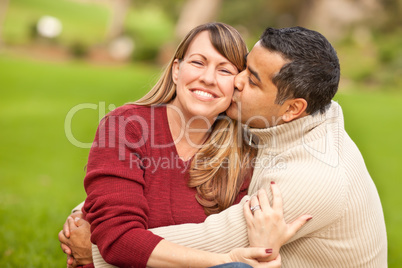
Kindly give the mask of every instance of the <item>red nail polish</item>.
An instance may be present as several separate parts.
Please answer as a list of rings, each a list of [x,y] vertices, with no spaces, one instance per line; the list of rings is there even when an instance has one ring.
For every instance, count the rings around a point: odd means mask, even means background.
[[[307,221],[309,221],[313,218],[311,217],[306,220]]]
[[[270,254],[274,251],[271,249],[267,249],[264,251],[268,254]]]
[[[275,184],[275,182],[273,181],[271,181],[271,184]]]

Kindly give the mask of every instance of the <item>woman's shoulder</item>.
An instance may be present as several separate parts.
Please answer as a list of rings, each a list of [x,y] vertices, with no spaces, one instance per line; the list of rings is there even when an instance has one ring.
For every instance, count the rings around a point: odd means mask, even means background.
[[[159,115],[164,112],[163,109],[165,109],[164,106],[158,105],[150,106],[140,105],[129,103],[116,108],[107,114],[107,116],[122,116],[126,118],[128,117],[135,116],[140,116],[144,118],[145,119],[149,118],[149,119],[155,115]]]
[[[108,113],[109,117],[111,115],[119,116],[117,115],[132,115],[140,113],[145,113],[151,107],[134,104],[129,103],[118,107]]]

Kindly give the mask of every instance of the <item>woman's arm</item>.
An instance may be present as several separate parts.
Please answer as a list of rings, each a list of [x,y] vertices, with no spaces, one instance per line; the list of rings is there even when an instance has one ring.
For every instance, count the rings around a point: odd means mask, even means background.
[[[162,240],[153,251],[147,263],[147,267],[207,267],[224,263],[239,262],[247,263],[253,266],[272,268],[278,268],[282,264],[279,256],[275,260],[268,262],[260,262],[256,260],[267,258],[271,255],[271,251],[263,248],[240,248],[232,250],[229,254],[216,254],[184,247],[170,242],[166,240]],[[95,268],[112,268],[116,267],[105,262],[100,254],[96,245],[92,245],[93,257]]]
[[[225,254],[213,253],[189,248],[175,244],[166,240],[162,240],[155,248],[150,257],[147,264],[147,267],[161,268],[198,267],[210,267],[216,265],[233,262],[241,262],[246,263],[254,267],[258,265],[265,265],[266,267],[270,267],[268,263],[259,262],[258,259],[262,259],[266,258],[272,254],[272,250],[268,249],[253,247],[255,248],[240,248],[232,250],[230,253]]]
[[[177,245],[165,240],[161,240],[153,251],[148,261],[147,265],[151,267],[178,267],[191,265],[196,267],[199,266],[201,267],[219,264],[224,262],[241,261],[254,265],[257,263],[253,258],[258,258],[269,257],[270,254],[264,254],[261,248],[252,250],[258,250],[253,252],[243,251],[246,249],[237,249],[227,254],[216,254],[189,248]],[[277,187],[273,186],[274,200],[275,202],[271,210],[265,191],[262,191],[259,195],[259,200],[261,200],[261,209],[267,216],[273,218],[267,224],[269,230],[272,231],[277,238],[282,243],[298,229],[302,226],[305,221],[302,217],[289,227],[283,220],[282,203],[280,194]],[[106,264],[103,260],[95,246],[93,251],[94,257],[95,267],[113,267]],[[243,208],[249,225],[254,218],[250,211],[248,203],[245,200]],[[278,260],[265,264],[268,267],[277,267],[279,261]],[[255,219],[260,219],[260,211],[256,213]],[[255,205],[255,198],[253,197],[252,201]],[[265,196],[261,195],[265,193]]]
[[[148,114],[143,114],[130,106],[123,106],[113,111],[102,120],[99,126],[88,158],[87,171],[84,184],[87,195],[83,209],[84,217],[91,225],[91,241],[96,244],[106,261],[120,267],[145,267],[149,257],[155,247],[163,238],[153,234],[147,230],[148,226],[149,205],[144,193],[146,183],[144,177],[144,169],[136,163],[141,163],[141,157],[146,155],[146,131],[142,123],[146,124]]]

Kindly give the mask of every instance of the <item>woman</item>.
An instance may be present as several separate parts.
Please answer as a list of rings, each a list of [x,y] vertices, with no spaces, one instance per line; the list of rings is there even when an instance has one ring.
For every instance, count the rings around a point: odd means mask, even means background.
[[[216,23],[199,26],[191,31],[179,46],[170,64],[154,88],[134,105],[126,105],[113,111],[101,122],[89,157],[85,187],[88,195],[83,210],[86,218],[91,224],[91,240],[97,245],[106,262],[122,267],[128,266],[145,267],[211,266],[225,262],[239,260],[254,265],[258,264],[257,260],[269,256],[269,250],[258,248],[233,250],[230,254],[216,254],[181,247],[152,234],[148,228],[184,223],[202,222],[207,215],[221,211],[240,200],[251,176],[250,160],[255,154],[252,148],[237,139],[238,129],[233,121],[220,115],[228,108],[232,98],[234,77],[245,65],[244,59],[247,52],[244,42],[236,30],[227,25]],[[224,161],[230,161],[231,165],[220,165]],[[191,163],[190,178],[187,172]]]

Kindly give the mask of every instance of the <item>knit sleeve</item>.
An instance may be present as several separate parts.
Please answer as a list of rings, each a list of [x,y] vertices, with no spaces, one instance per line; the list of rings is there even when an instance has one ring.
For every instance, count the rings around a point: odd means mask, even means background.
[[[330,230],[334,223],[340,219],[346,208],[348,186],[345,179],[342,165],[332,166],[325,162],[311,157],[297,157],[293,155],[289,158],[285,157],[282,159],[285,163],[282,168],[273,168],[262,170],[262,172],[256,174],[258,179],[250,188],[249,195],[263,188],[267,191],[270,202],[272,202],[272,194],[270,190],[271,181],[274,181],[279,186],[283,200],[284,218],[287,223],[291,223],[299,217],[303,215],[308,214],[312,216],[312,220],[305,224],[287,243],[290,243],[302,237],[311,237],[315,236],[320,237]]]
[[[243,214],[243,206],[247,199],[248,201],[250,196],[245,196],[239,204],[234,205],[218,214],[208,216],[205,222],[197,224],[185,224],[149,229],[154,233],[172,242],[185,246],[201,250],[218,253],[226,253],[235,248],[248,246],[248,240],[246,224]]]
[[[83,208],[84,216],[91,224],[91,241],[97,245],[105,261],[119,267],[145,267],[149,257],[155,247],[162,238],[155,235],[148,231],[148,217],[149,209],[147,201],[144,195],[144,172],[141,166],[141,159],[145,150],[144,134],[141,125],[143,119],[116,109],[103,120],[99,125],[93,145],[90,151],[87,168],[87,174],[83,184],[88,195]]]
[[[76,211],[81,211],[84,205],[84,202],[86,201],[84,201],[82,202],[72,209],[71,213],[78,212]]]
[[[275,181],[280,187],[284,205],[284,216],[287,223],[292,222],[300,216],[310,214],[314,219],[307,224],[293,237],[287,243],[294,241],[301,237],[327,232],[330,225],[338,219],[344,210],[346,202],[346,186],[342,176],[342,171],[340,167],[330,168],[324,163],[318,163],[313,160],[314,163],[308,163],[307,166],[311,165],[316,168],[306,168],[306,163],[293,162],[286,170],[270,172],[260,172],[255,174],[249,190],[250,196],[263,188],[267,191],[269,198],[272,204],[272,196],[270,188],[271,181]],[[226,253],[237,247],[249,247],[246,224],[243,214],[243,204],[250,197],[245,195],[240,204],[232,206],[221,213],[209,216],[204,223],[196,224],[186,224],[149,229],[154,233],[172,242],[193,248],[219,253]]]

